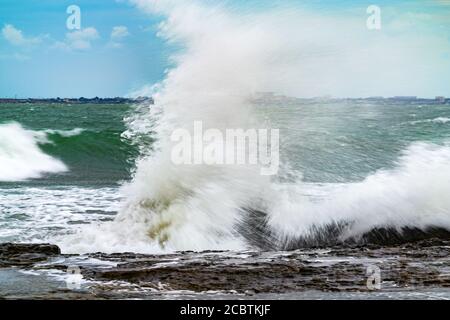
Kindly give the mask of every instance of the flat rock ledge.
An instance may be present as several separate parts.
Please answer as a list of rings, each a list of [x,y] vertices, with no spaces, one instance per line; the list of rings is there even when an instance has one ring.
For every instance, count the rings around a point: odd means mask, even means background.
[[[51,270],[65,271],[74,267],[78,268],[88,284],[81,289],[63,288],[33,297],[55,299],[74,298],[78,299],[151,298],[166,297],[169,292],[188,292],[195,295],[214,291],[236,295],[259,297],[260,295],[289,294],[308,291],[333,292],[369,292],[374,289],[368,285],[368,281],[375,269],[379,271],[382,290],[392,292],[428,289],[448,290],[450,294],[450,240],[429,239],[412,243],[389,246],[344,246],[288,251],[270,251],[264,252],[248,251],[238,252],[222,251],[182,252],[160,255],[151,255],[131,253],[72,255],[63,255],[57,246],[49,244],[16,244],[8,243],[0,244],[0,271],[8,269],[44,272]],[[85,263],[89,260],[95,263]]]
[[[61,250],[58,246],[50,244],[26,244],[6,243],[2,243],[0,246],[0,268],[16,266],[32,266],[36,263],[46,261],[50,258],[61,254]]]

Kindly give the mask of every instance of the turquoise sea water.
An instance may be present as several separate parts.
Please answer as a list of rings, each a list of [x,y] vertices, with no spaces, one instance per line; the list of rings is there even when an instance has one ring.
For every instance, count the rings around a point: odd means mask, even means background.
[[[56,186],[60,185],[105,186],[112,186],[125,179],[129,179],[133,159],[136,155],[136,149],[121,138],[121,134],[125,129],[123,118],[129,110],[130,105],[78,105],[56,104],[45,105],[33,104],[2,104],[0,108],[0,125],[11,123],[18,123],[25,129],[44,133],[48,141],[44,143],[39,143],[39,148],[45,153],[61,160],[69,167],[68,171],[61,174],[45,175],[40,179],[36,179],[12,183],[8,185],[25,186],[37,185]],[[70,130],[79,130],[78,134],[70,134]]]

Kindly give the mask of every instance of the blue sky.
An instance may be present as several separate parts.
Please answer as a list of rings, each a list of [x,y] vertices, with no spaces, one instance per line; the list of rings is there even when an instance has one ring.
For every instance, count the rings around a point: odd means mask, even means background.
[[[65,97],[124,96],[146,85],[156,83],[164,77],[164,71],[169,67],[168,58],[173,49],[156,36],[158,24],[162,18],[146,14],[125,0],[39,0],[1,0],[0,5],[0,87],[0,97]],[[415,1],[411,0],[394,2],[385,0],[367,1],[327,1],[323,0],[297,1],[263,1],[259,0],[241,1],[228,0],[220,2],[236,11],[263,11],[279,6],[297,6],[325,15],[360,17],[363,24],[367,16],[364,10],[374,2],[383,9],[383,28],[379,34],[399,37],[399,41],[406,37],[429,38],[439,36],[437,43],[426,49],[430,60],[426,62],[429,73],[436,76],[428,82],[429,86],[419,93],[430,96],[441,94],[450,96],[450,7],[450,1],[442,0]],[[81,30],[75,34],[66,28],[67,7],[74,4],[81,8]],[[386,91],[380,90],[377,95],[387,95]],[[415,94],[404,90],[398,94]],[[213,4],[219,1],[208,1]]]
[[[154,36],[159,21],[142,13],[129,4],[113,1],[98,0],[66,1],[42,0],[38,1],[28,0],[1,0],[0,5],[0,25],[3,29],[7,24],[21,31],[25,40],[20,43],[13,44],[0,34],[0,96],[9,97],[16,95],[20,97],[35,97],[122,96],[146,84],[160,80],[167,65],[167,49],[159,38]],[[66,28],[66,19],[70,16],[66,12],[67,6],[77,4],[81,10],[81,29],[95,28],[98,35],[87,39],[89,43],[89,48],[71,48],[65,35],[71,31]],[[126,27],[128,35],[113,41],[111,35],[113,27]]]

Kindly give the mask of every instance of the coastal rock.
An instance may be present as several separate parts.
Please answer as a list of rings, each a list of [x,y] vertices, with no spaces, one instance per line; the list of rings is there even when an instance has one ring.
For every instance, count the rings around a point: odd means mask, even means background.
[[[380,269],[385,288],[392,290],[400,290],[414,285],[418,288],[433,287],[445,288],[450,286],[449,278],[445,274],[444,269],[450,266],[448,258],[450,252],[449,241],[440,239],[429,239],[401,245],[382,246],[378,245],[363,246],[337,246],[313,250],[250,252],[235,253],[227,252],[184,252],[168,255],[131,255],[126,253],[120,261],[120,255],[97,254],[90,256],[98,259],[118,262],[117,266],[110,268],[93,268],[83,270],[83,275],[88,279],[102,283],[129,283],[131,287],[146,288],[160,291],[169,290],[185,290],[198,293],[212,291],[235,292],[242,294],[249,292],[257,294],[273,294],[317,290],[325,292],[368,292],[367,279],[368,265],[377,265]]]
[[[45,261],[50,257],[55,256],[61,254],[61,251],[58,246],[49,244],[24,244],[6,243],[2,243],[0,246],[0,267],[25,266],[30,266],[36,263],[40,262]]]
[[[82,255],[61,255],[59,247],[48,244],[0,244],[0,278],[7,279],[12,287],[17,283],[31,281],[37,285],[35,292],[22,292],[23,284],[6,294],[0,290],[0,298],[24,298],[69,299],[75,297],[79,299],[148,299],[177,296],[182,292],[200,297],[213,297],[219,293],[229,298],[247,297],[273,297],[283,294],[293,297],[300,297],[308,293],[337,294],[350,296],[355,294],[410,295],[412,291],[424,294],[428,292],[444,292],[450,288],[450,279],[447,271],[450,267],[450,240],[436,238],[396,245],[341,245],[312,249],[303,249],[291,251],[246,251],[236,252],[228,251],[178,252],[167,254],[107,253],[94,253]],[[69,270],[78,270],[83,280],[78,287],[73,277],[64,278],[64,271],[69,275]],[[375,290],[369,286],[368,281],[378,274],[381,288]],[[60,276],[54,280],[44,275],[56,273]],[[21,274],[21,270],[32,271]]]

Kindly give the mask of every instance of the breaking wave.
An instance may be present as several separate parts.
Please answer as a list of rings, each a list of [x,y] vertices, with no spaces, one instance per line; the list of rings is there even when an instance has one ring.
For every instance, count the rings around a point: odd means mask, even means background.
[[[426,123],[445,124],[449,122],[450,122],[450,118],[444,117],[436,117],[438,118],[422,120],[413,121],[409,122],[414,125],[416,124],[425,123]]]
[[[314,60],[318,53],[332,52],[342,54],[361,51],[348,50],[346,42],[329,42],[337,37],[315,30],[318,23],[329,27],[319,29],[334,32],[337,25],[345,31],[349,25],[297,12],[264,14],[248,17],[236,16],[219,7],[207,7],[191,2],[134,0],[143,10],[166,17],[159,30],[164,39],[183,48],[173,59],[175,65],[162,82],[153,88],[154,104],[143,108],[135,115],[126,119],[129,130],[124,135],[140,145],[141,156],[137,160],[133,180],[121,189],[125,199],[115,221],[87,227],[59,243],[65,252],[96,251],[112,252],[119,251],[157,252],[175,250],[270,248],[295,248],[309,245],[334,244],[349,241],[371,240],[368,234],[377,230],[379,241],[383,236],[400,237],[408,230],[425,236],[431,229],[450,230],[450,147],[416,142],[404,151],[394,168],[375,172],[359,183],[319,185],[303,182],[300,178],[285,184],[276,177],[261,176],[257,166],[174,165],[171,160],[172,143],[169,138],[172,131],[181,128],[191,132],[194,121],[201,120],[205,129],[250,128],[271,128],[270,115],[260,116],[251,101],[258,92],[272,91],[287,93],[296,87],[312,88],[316,85],[340,85],[332,81],[342,75],[333,58]],[[296,37],[287,37],[294,29],[303,31]],[[142,137],[152,138],[151,146],[142,143]],[[290,132],[279,132],[288,140]],[[320,72],[311,73],[307,65]],[[344,58],[339,65],[345,68]],[[327,70],[327,77],[321,72]]]
[[[48,143],[46,132],[28,130],[24,128],[18,123],[8,123],[6,124],[0,124],[0,181],[17,181],[35,178],[39,178],[48,173],[59,173],[69,170],[63,162],[46,154],[40,149],[39,144]],[[67,132],[62,134],[68,134]]]

